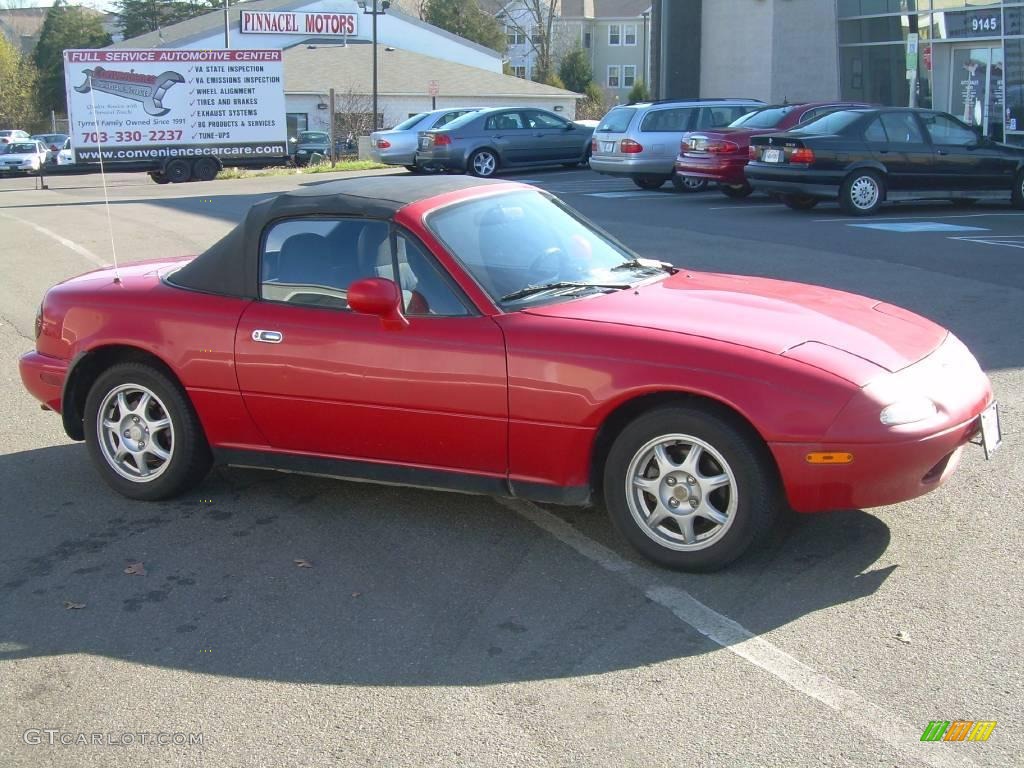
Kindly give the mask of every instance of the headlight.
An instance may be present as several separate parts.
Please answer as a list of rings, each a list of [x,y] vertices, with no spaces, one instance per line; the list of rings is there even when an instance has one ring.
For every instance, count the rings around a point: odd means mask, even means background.
[[[307,150],[303,149],[298,149],[297,152],[297,154],[306,154],[307,152]]]
[[[902,400],[892,404],[883,409],[880,414],[880,422],[886,426],[895,426],[908,424],[926,420],[935,416],[938,412],[935,403],[927,397],[920,396]]]
[[[40,303],[35,319],[34,327],[35,337],[38,341],[42,331],[43,317],[43,305]]]

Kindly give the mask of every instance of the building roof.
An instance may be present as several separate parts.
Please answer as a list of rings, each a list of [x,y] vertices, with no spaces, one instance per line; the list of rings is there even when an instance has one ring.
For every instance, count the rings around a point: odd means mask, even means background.
[[[110,48],[170,48],[182,46],[223,30],[224,11],[220,9],[165,27],[160,31],[151,32],[115,43]],[[232,7],[229,16],[232,36],[238,35],[240,26],[239,10],[256,11],[299,11],[312,4],[312,0],[253,0]],[[416,16],[407,14],[397,9],[390,9],[388,13],[408,23],[430,30],[438,35],[496,57],[501,56],[498,52],[422,21]],[[296,35],[296,45],[306,39]]]
[[[378,46],[378,93],[385,96],[421,96],[429,94],[430,81],[439,81],[439,95],[447,97],[492,96],[497,103],[504,98],[581,98],[580,94],[559,88],[470,66],[430,57],[409,51]],[[364,42],[350,42],[347,46],[331,45],[296,46],[284,51],[285,92],[326,94],[333,87],[337,93],[368,94],[372,93],[372,46]]]
[[[27,53],[34,46],[38,39],[49,8],[16,8],[0,10],[0,34],[4,35],[14,47],[23,53]]]
[[[561,0],[561,18],[611,19],[616,18],[639,18],[644,11],[649,11],[653,4],[652,0]]]

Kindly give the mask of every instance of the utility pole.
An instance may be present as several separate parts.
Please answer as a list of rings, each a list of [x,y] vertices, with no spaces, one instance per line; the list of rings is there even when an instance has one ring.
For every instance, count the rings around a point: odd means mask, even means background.
[[[380,129],[378,114],[378,71],[377,48],[378,43],[377,34],[377,17],[384,14],[390,6],[390,0],[381,0],[378,11],[378,0],[371,0],[371,6],[368,10],[366,0],[362,0],[360,4],[364,13],[372,15],[372,54],[373,58],[372,69],[372,98],[373,120],[373,130]]]
[[[229,4],[230,0],[223,0],[224,22],[224,45],[225,49],[230,49],[230,39],[229,16]]]

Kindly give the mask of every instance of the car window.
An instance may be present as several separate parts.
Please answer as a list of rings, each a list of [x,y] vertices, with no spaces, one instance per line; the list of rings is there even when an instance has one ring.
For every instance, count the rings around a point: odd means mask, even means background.
[[[887,112],[881,114],[880,118],[889,142],[897,144],[909,144],[924,143],[924,139],[917,121],[911,112]]]
[[[749,128],[773,128],[790,112],[796,107],[790,105],[771,108],[763,109],[753,115],[743,123],[744,127]]]
[[[347,289],[355,280],[378,276],[377,267],[390,265],[389,226],[385,222],[338,218],[305,218],[278,221],[265,234],[261,258],[261,294],[264,299],[304,305],[347,309]]]
[[[600,285],[626,286],[638,278],[631,261],[636,255],[590,227],[557,201],[539,192],[521,191],[482,197],[444,207],[427,216],[427,225],[482,287],[500,304],[502,297],[528,287],[562,281]],[[512,310],[537,298],[512,298],[503,302]]]
[[[402,131],[411,129],[427,116],[427,113],[418,113],[401,122],[393,127],[391,130]]]
[[[301,143],[306,143],[329,142],[329,134],[322,132],[301,132],[298,137],[298,141]]]
[[[699,114],[696,128],[701,129],[727,126],[739,117],[751,111],[751,107],[718,105],[712,106],[702,107]]]
[[[8,153],[36,153],[40,151],[39,146],[35,141],[31,143],[13,143],[8,145]]]
[[[395,253],[398,270],[403,297],[406,314],[410,316],[464,316],[470,313],[441,269],[413,237],[399,229],[395,238]],[[377,266],[377,276],[395,280],[394,263]]]
[[[948,116],[937,113],[922,113],[921,116],[933,143],[943,145],[967,146],[978,143],[978,134],[968,126]]]
[[[871,142],[886,143],[888,140],[886,132],[880,118],[875,118],[868,126],[865,131],[864,137],[866,141]]]
[[[567,122],[553,116],[537,111],[528,111],[524,113],[528,123],[528,127],[536,129],[565,129]]]
[[[841,110],[830,112],[790,130],[790,132],[800,134],[839,134],[851,125],[861,119],[862,114],[857,112]]]
[[[69,138],[65,140],[64,144],[63,149],[68,150],[72,149],[71,148],[71,142],[70,138]]]
[[[643,132],[676,132],[680,133],[689,129],[691,120],[697,108],[670,108],[651,110],[644,118],[639,129]]]
[[[595,131],[600,132],[621,133],[627,130],[636,111],[635,109],[622,107],[613,109],[603,117]]]
[[[453,111],[441,115],[433,127],[438,128],[447,125],[458,118],[468,113],[465,111]]]
[[[523,129],[523,123],[522,116],[517,112],[509,112],[505,113],[500,113],[489,116],[486,121],[485,130],[506,130]]]

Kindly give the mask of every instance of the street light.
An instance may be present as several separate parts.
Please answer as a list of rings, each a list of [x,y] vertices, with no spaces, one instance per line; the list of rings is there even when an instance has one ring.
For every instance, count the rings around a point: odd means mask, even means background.
[[[390,6],[390,0],[380,0],[380,7],[378,11],[378,0],[370,0],[370,6],[368,10],[366,0],[360,0],[359,5],[362,9],[364,14],[372,15],[372,53],[373,57],[372,74],[372,102],[374,131],[379,128],[378,119],[378,75],[377,52],[377,17],[384,14]]]

